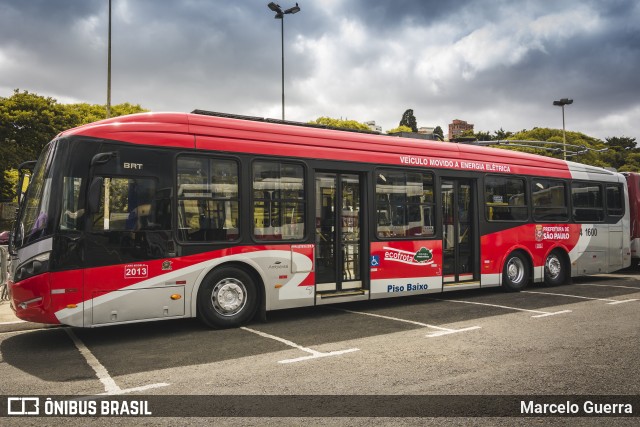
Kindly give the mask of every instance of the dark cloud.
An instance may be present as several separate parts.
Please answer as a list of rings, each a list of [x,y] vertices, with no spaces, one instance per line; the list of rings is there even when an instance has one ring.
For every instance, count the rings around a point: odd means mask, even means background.
[[[377,121],[386,129],[396,126],[405,108],[414,108],[420,125],[439,125],[443,127],[455,118],[471,121],[478,130],[519,129],[540,126],[561,127],[559,110],[550,104],[555,98],[572,97],[575,101],[566,114],[571,128],[599,137],[623,134],[638,137],[636,124],[640,119],[640,85],[636,76],[640,60],[640,6],[633,0],[544,2],[532,1],[418,1],[327,0],[299,2],[302,12],[284,17],[287,118],[308,121],[322,115]],[[281,27],[264,1],[164,0],[113,0],[113,102],[135,102],[153,110],[187,111],[196,107],[237,113],[280,117]],[[107,0],[0,0],[0,96],[8,96],[15,87],[67,100],[104,103],[106,88]],[[284,9],[295,5],[293,1],[281,4]]]
[[[470,6],[468,0],[453,0],[449,1],[429,0],[424,1],[416,0],[377,1],[357,0],[343,3],[341,9],[334,11],[338,15],[347,15],[359,19],[369,27],[378,29],[383,33],[394,31],[399,27],[414,24],[427,26],[447,19]]]

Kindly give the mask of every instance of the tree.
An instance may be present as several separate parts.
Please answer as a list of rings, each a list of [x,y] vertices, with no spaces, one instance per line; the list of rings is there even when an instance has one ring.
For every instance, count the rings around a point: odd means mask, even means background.
[[[405,126],[410,128],[412,132],[418,132],[417,122],[412,109],[407,109],[404,113],[401,120],[399,124],[399,126]]]
[[[602,154],[592,150],[599,150],[605,148],[604,143],[598,139],[579,132],[566,131],[566,145],[574,145],[579,147],[568,147],[567,151],[568,155],[567,160],[570,160],[595,166],[604,167],[611,166],[603,157]],[[512,135],[508,139],[518,140],[545,141],[551,143],[537,148],[501,146],[499,148],[504,148],[527,152],[562,159],[563,157],[562,137],[563,133],[562,129],[539,128],[535,128],[531,130],[523,130]],[[574,155],[577,150],[581,154]]]
[[[444,136],[442,128],[440,126],[436,126],[433,132],[434,136],[440,141],[444,141]]]
[[[391,129],[387,131],[387,134],[391,134],[405,132],[412,132],[412,129],[409,127],[401,125],[395,128]]]
[[[490,141],[493,139],[489,132],[480,131],[472,135],[479,141]]]
[[[616,169],[620,172],[640,172],[640,153],[634,152],[629,155],[626,159],[624,164]]]
[[[602,154],[603,159],[611,166],[621,171],[638,171],[637,156],[634,155],[640,154],[640,149],[636,148],[636,139],[627,137],[609,137],[605,139],[605,145],[607,146],[608,150]]]
[[[0,172],[0,199],[13,199],[15,185],[8,179],[5,173],[24,161],[36,159],[46,143],[55,137],[60,131],[105,118],[105,106],[85,104],[59,104],[55,99],[16,89],[11,97],[0,97]],[[112,116],[145,111],[138,105],[133,105],[126,103],[117,105],[112,108]]]
[[[67,110],[72,122],[74,122],[73,126],[77,126],[94,122],[100,120],[105,119],[106,111],[106,106],[104,105],[81,103],[69,104],[63,105]],[[121,116],[149,111],[144,109],[138,104],[123,103],[121,104],[111,106],[111,117]]]
[[[14,189],[17,188],[17,184],[19,179],[19,173],[17,169],[10,169],[4,171],[4,180],[7,184],[8,188],[12,189],[13,193],[15,193]],[[9,201],[17,202],[17,195],[16,195]],[[10,196],[8,197],[3,197],[3,200],[9,200]]]
[[[338,119],[322,116],[314,121],[310,121],[309,124],[314,124],[323,125],[329,127],[338,128],[359,130],[370,131],[371,129],[366,124],[358,122],[354,120],[348,120]]]
[[[627,150],[631,150],[636,149],[637,142],[635,138],[625,137],[609,137],[605,138],[605,142],[609,148],[609,149],[613,149],[617,151]]]
[[[510,131],[506,131],[501,128],[498,130],[494,131],[494,136],[490,139],[495,140],[504,140],[508,138],[514,134]]]
[[[0,195],[3,199],[12,198],[13,191],[5,177],[4,171],[13,168],[23,161],[36,159],[45,144],[55,135],[67,127],[67,123],[64,110],[53,98],[38,96],[27,91],[21,92],[17,89],[10,98],[0,98],[0,167],[3,172],[0,187]]]

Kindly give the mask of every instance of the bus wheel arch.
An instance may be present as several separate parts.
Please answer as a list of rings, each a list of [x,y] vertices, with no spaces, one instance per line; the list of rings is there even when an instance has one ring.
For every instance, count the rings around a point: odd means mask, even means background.
[[[251,267],[242,263],[231,262],[222,264],[209,271],[201,282],[196,295],[196,316],[209,327],[218,328],[236,327],[246,323],[252,319],[257,311],[264,306],[264,286],[259,274]]]
[[[547,286],[555,286],[567,283],[571,275],[570,272],[570,262],[569,257],[566,251],[559,247],[552,249],[545,258],[543,269],[544,284]]]
[[[531,280],[532,270],[532,263],[530,255],[526,252],[522,250],[513,250],[505,259],[502,271],[502,287],[509,292],[517,292],[526,288]]]

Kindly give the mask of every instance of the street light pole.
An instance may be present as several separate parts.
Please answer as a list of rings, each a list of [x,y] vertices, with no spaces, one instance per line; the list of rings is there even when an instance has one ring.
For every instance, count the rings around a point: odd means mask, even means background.
[[[110,118],[111,108],[111,9],[112,11],[111,4],[111,0],[109,0],[108,7],[109,5],[108,16],[108,62],[107,85],[107,95],[106,114],[106,118]]]
[[[285,100],[284,77],[284,14],[294,14],[300,11],[300,8],[297,2],[295,6],[290,8],[283,11],[279,5],[271,1],[268,5],[269,9],[275,12],[274,19],[281,19],[281,45],[282,83],[282,120],[285,121]]]
[[[284,69],[284,17],[280,17],[281,25],[281,72],[282,104],[282,121],[286,120],[285,119],[285,103],[284,74],[285,74]]]
[[[566,142],[565,121],[564,106],[569,105],[573,103],[573,99],[564,98],[557,101],[553,101],[553,105],[556,106],[561,106],[562,110],[563,133],[563,160],[566,160]]]

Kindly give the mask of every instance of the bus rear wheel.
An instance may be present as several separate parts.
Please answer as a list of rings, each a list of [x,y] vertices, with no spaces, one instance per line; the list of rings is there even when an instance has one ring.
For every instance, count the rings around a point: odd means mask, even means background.
[[[560,254],[557,250],[553,250],[546,258],[544,266],[544,283],[548,286],[555,286],[563,284],[565,282],[567,275],[567,270]]]
[[[502,285],[504,289],[510,292],[517,292],[523,289],[528,285],[529,279],[529,263],[527,258],[520,252],[513,252],[508,256],[503,269]]]
[[[197,300],[198,317],[210,327],[226,328],[239,326],[249,321],[255,313],[258,303],[257,291],[253,280],[250,275],[243,270],[233,267],[223,267],[205,278],[199,290]]]

